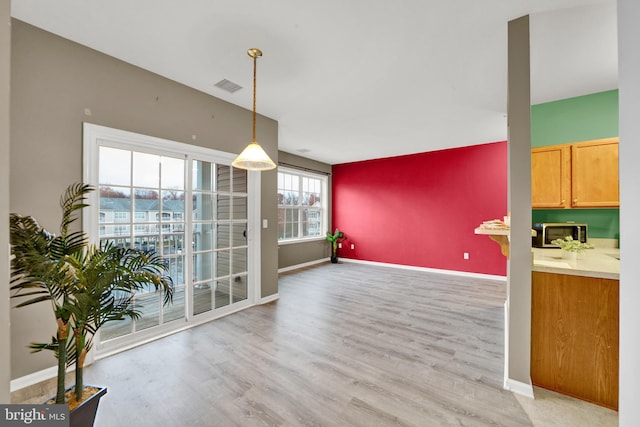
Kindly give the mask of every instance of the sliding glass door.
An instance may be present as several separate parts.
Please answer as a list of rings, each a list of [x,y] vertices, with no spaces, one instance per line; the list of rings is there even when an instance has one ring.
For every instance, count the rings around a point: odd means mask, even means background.
[[[94,163],[87,168],[89,181],[97,188],[90,203],[88,227],[97,235],[97,244],[127,247],[160,253],[175,287],[174,303],[163,307],[161,294],[149,289],[138,292],[134,299],[136,307],[143,315],[138,319],[112,322],[101,328],[98,346],[110,351],[196,324],[251,305],[255,297],[255,286],[250,286],[251,247],[249,241],[251,202],[249,196],[251,186],[247,172],[230,166],[230,160],[207,155],[200,150],[192,153],[183,151],[191,146],[165,141],[166,145],[137,143],[131,140],[143,136],[99,127],[87,137],[85,130],[85,147],[91,151],[84,161]]]

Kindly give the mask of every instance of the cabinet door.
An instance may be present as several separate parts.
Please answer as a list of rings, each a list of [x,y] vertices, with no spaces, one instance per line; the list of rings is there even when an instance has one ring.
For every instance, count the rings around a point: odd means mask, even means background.
[[[618,137],[572,144],[572,207],[619,207],[618,154]]]
[[[619,337],[619,281],[615,280],[538,272],[532,272],[531,358],[531,379],[533,384],[613,409],[618,409]]]
[[[531,155],[532,167],[532,208],[561,208],[569,206],[571,186],[571,152],[569,146],[563,144],[532,149]]]

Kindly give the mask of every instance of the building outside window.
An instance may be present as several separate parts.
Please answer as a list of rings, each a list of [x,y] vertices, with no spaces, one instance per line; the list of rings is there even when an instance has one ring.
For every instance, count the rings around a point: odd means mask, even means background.
[[[313,239],[323,239],[327,230],[328,180],[325,175],[311,173],[280,167],[278,171],[278,185],[277,189],[278,205],[278,240],[285,243]]]

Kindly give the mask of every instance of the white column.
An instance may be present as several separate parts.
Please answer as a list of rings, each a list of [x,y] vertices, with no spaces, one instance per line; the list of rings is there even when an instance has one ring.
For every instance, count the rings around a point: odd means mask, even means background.
[[[640,156],[640,51],[637,44],[640,39],[640,2],[636,0],[618,0],[619,97],[619,134],[620,138],[619,153],[620,189],[620,236],[621,258],[620,289],[620,353],[619,382],[619,427],[634,427],[640,425],[640,406],[638,402],[640,390],[640,248],[637,243],[640,233],[640,172],[637,167]]]
[[[508,153],[509,169],[508,204],[511,215],[510,256],[508,264],[507,301],[505,360],[505,388],[524,395],[534,396],[530,378],[531,321],[531,174],[530,87],[529,20],[529,15],[508,22]]]

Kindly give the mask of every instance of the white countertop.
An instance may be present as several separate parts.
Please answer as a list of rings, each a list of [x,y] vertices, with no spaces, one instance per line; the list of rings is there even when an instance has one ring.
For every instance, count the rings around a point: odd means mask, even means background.
[[[537,248],[533,248],[533,262],[532,271],[602,278],[619,280],[620,265],[619,256],[620,252],[619,249],[600,249],[598,248],[585,250],[576,261],[570,261],[562,258],[562,250],[553,248],[547,249]]]

